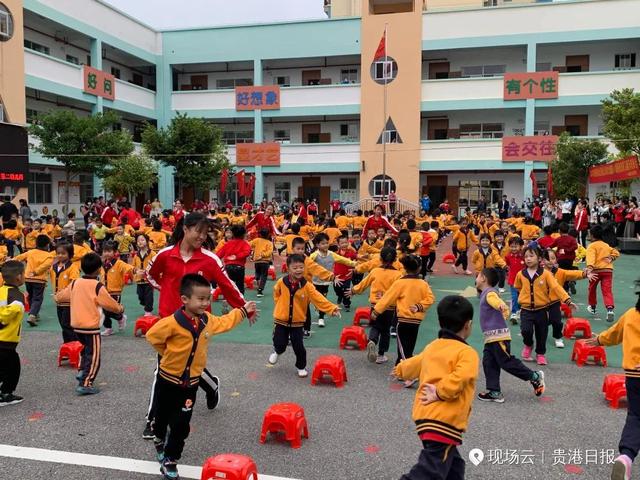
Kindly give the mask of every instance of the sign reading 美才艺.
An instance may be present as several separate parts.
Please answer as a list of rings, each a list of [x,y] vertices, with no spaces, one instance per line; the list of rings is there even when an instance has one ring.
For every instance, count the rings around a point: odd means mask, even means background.
[[[503,100],[542,99],[549,99],[558,98],[559,82],[558,72],[552,71],[546,72],[504,73],[503,96]]]

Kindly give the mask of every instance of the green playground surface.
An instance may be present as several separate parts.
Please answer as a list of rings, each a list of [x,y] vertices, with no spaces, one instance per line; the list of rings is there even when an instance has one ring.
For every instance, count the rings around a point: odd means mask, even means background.
[[[234,330],[217,337],[215,341],[223,342],[267,345],[271,343],[273,304],[272,289],[274,282],[268,279],[264,297],[257,299],[255,290],[245,290],[245,299],[257,301],[260,312],[258,321],[253,325],[244,322]],[[474,306],[475,312],[473,330],[469,343],[481,354],[483,345],[478,319],[478,301],[472,276],[450,274],[449,266],[438,260],[436,271],[428,280],[437,301],[447,295],[458,294],[468,297]],[[635,280],[640,278],[640,256],[622,255],[615,265],[614,278],[614,294],[616,302],[616,318],[636,304]],[[338,348],[340,333],[344,326],[351,325],[356,307],[368,306],[368,295],[358,295],[353,298],[351,312],[342,312],[342,318],[328,317],[324,329],[317,326],[317,312],[312,309],[313,321],[311,338],[305,340],[306,347]],[[122,297],[128,319],[126,329],[116,333],[104,342],[117,342],[121,335],[132,336],[136,318],[144,314],[137,298],[135,284],[125,287]],[[577,282],[577,294],[572,297],[579,307],[574,316],[590,319],[593,332],[601,332],[611,325],[604,320],[605,309],[599,304],[597,316],[593,317],[586,310],[587,280]],[[23,334],[27,335],[32,331],[60,332],[50,286],[48,286],[40,315],[40,324],[33,328],[24,323]],[[421,351],[425,345],[437,337],[438,325],[435,304],[428,312],[421,326],[415,352]],[[566,347],[560,350],[554,346],[550,328],[547,346],[547,358],[550,363],[570,363],[573,340],[565,340]],[[621,367],[621,347],[607,348],[608,362],[611,367]],[[523,345],[517,326],[511,326],[512,338],[512,352],[518,356]],[[222,301],[212,303],[212,308],[214,315],[222,312]],[[505,302],[511,302],[508,287],[507,292],[501,295]],[[390,357],[395,358],[395,347],[392,341]],[[335,294],[331,289],[328,299],[336,301]],[[276,271],[279,272],[280,259],[276,260]],[[251,274],[251,266],[246,273]],[[155,298],[157,308],[157,292]],[[598,298],[601,302],[600,292]]]

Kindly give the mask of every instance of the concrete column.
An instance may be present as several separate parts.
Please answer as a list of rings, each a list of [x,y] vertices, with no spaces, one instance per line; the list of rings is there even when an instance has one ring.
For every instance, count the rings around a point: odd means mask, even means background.
[[[91,66],[99,70],[102,70],[102,43],[100,39],[91,39],[90,49],[91,61]],[[103,98],[98,96],[96,99],[96,103],[92,105],[92,114],[103,113]],[[95,191],[95,185],[94,188]]]
[[[165,63],[163,56],[158,56],[156,64],[156,97],[157,123],[158,129],[169,125],[171,118],[171,109],[170,111],[172,88],[172,77],[170,64]],[[158,197],[164,208],[171,208],[175,195],[175,186],[174,182],[175,174],[173,167],[158,164]]]
[[[262,169],[262,166],[256,166],[254,172],[256,180],[255,182],[254,195],[255,202],[258,203],[264,198],[264,181]],[[262,143],[264,140],[262,110],[254,110],[254,143]],[[254,59],[254,86],[261,86],[263,81],[262,70],[262,59]]]
[[[525,124],[525,135],[528,136],[534,135],[535,115],[536,102],[535,99],[526,99]],[[523,200],[532,197],[533,193],[532,185],[530,177],[534,167],[534,162],[528,161],[524,162],[523,181],[524,179]],[[527,72],[536,72],[537,54],[537,45],[534,41],[527,44]]]

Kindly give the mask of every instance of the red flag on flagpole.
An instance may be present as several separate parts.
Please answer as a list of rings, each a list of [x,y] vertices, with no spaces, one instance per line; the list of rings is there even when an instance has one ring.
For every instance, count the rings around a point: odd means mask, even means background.
[[[250,198],[253,194],[254,189],[256,180],[255,175],[250,175],[250,176],[245,189],[245,196]]]
[[[539,195],[539,191],[535,174],[535,172],[531,170],[530,177],[532,184],[532,193],[534,197],[538,197]]]
[[[221,173],[220,186],[220,191],[221,197],[226,191],[226,190],[228,182],[228,169],[226,168],[224,169],[223,169]]]
[[[547,180],[547,195],[549,199],[553,199],[554,197],[553,181],[551,164],[549,163],[548,169]]]
[[[237,184],[238,192],[240,196],[245,196],[245,187],[244,174],[245,174],[244,170],[239,170],[235,175],[237,178]]]
[[[385,32],[384,32],[374,56],[374,61],[384,57],[386,57],[386,26],[385,28]]]

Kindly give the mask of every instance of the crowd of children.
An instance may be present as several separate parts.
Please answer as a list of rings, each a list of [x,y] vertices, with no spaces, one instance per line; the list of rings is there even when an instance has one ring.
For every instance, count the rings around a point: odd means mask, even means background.
[[[450,235],[454,274],[474,275],[480,299],[480,328],[484,337],[483,365],[487,391],[477,394],[480,401],[505,402],[500,386],[501,369],[531,384],[537,397],[545,392],[544,371],[528,369],[523,360],[546,366],[546,343],[550,326],[556,347],[563,348],[560,303],[576,308],[568,291],[575,292],[575,281],[587,278],[589,312],[596,314],[598,283],[601,287],[608,322],[614,321],[613,270],[618,251],[603,241],[601,226],[591,228],[591,243],[581,252],[574,232],[564,222],[541,229],[521,214],[503,220],[490,213],[466,214],[458,218],[447,211],[417,214],[399,212],[387,219],[380,206],[371,212],[337,210],[332,219],[314,215],[301,206],[286,214],[276,214],[270,206],[259,212],[222,209],[205,216],[197,212],[178,218],[166,210],[160,217],[145,215],[131,226],[127,217],[113,217],[110,225],[104,225],[101,217],[90,218],[86,231],[74,229],[72,215],[63,229],[54,218],[5,222],[0,239],[4,285],[0,289],[0,407],[23,400],[14,393],[19,377],[19,360],[16,352],[25,302],[19,288],[25,282],[30,306],[27,324],[37,328],[47,282],[51,281],[63,342],[80,341],[84,347],[76,391],[80,396],[99,393],[94,383],[100,367],[101,338],[114,334],[113,321],[123,331],[127,320],[121,300],[123,289],[132,281],[146,316],[154,313],[154,287],[160,288],[159,312],[162,319],[147,332],[147,339],[160,356],[144,438],[153,438],[164,477],[177,478],[177,464],[182,452],[198,387],[203,386],[208,338],[235,327],[245,318],[255,318],[256,304],[244,301],[247,262],[253,263],[258,298],[264,296],[268,272],[278,254],[283,255],[286,273],[273,286],[273,350],[267,361],[274,366],[291,344],[298,377],[308,376],[304,338],[310,336],[314,305],[319,328],[326,327],[326,315],[337,316],[350,311],[352,296],[369,291],[371,325],[365,358],[379,365],[386,363],[392,337],[398,345],[394,373],[408,388],[419,382],[413,413],[424,448],[418,463],[403,479],[463,478],[464,463],[457,452],[449,449],[460,444],[474,393],[479,361],[475,351],[466,344],[474,312],[469,301],[459,296],[446,297],[438,304],[439,338],[414,356],[420,324],[436,300],[428,283],[435,264],[438,245]],[[638,450],[638,366],[639,313],[630,311],[607,332],[593,341],[605,345],[624,342],[625,366],[630,387],[630,415],[621,446],[623,472],[627,472]],[[212,285],[226,288],[225,298],[234,309],[219,318],[209,314]],[[511,332],[506,319],[519,326],[524,345],[520,359],[511,354]],[[510,286],[510,308],[499,296]],[[333,285],[336,303],[327,298]]]

